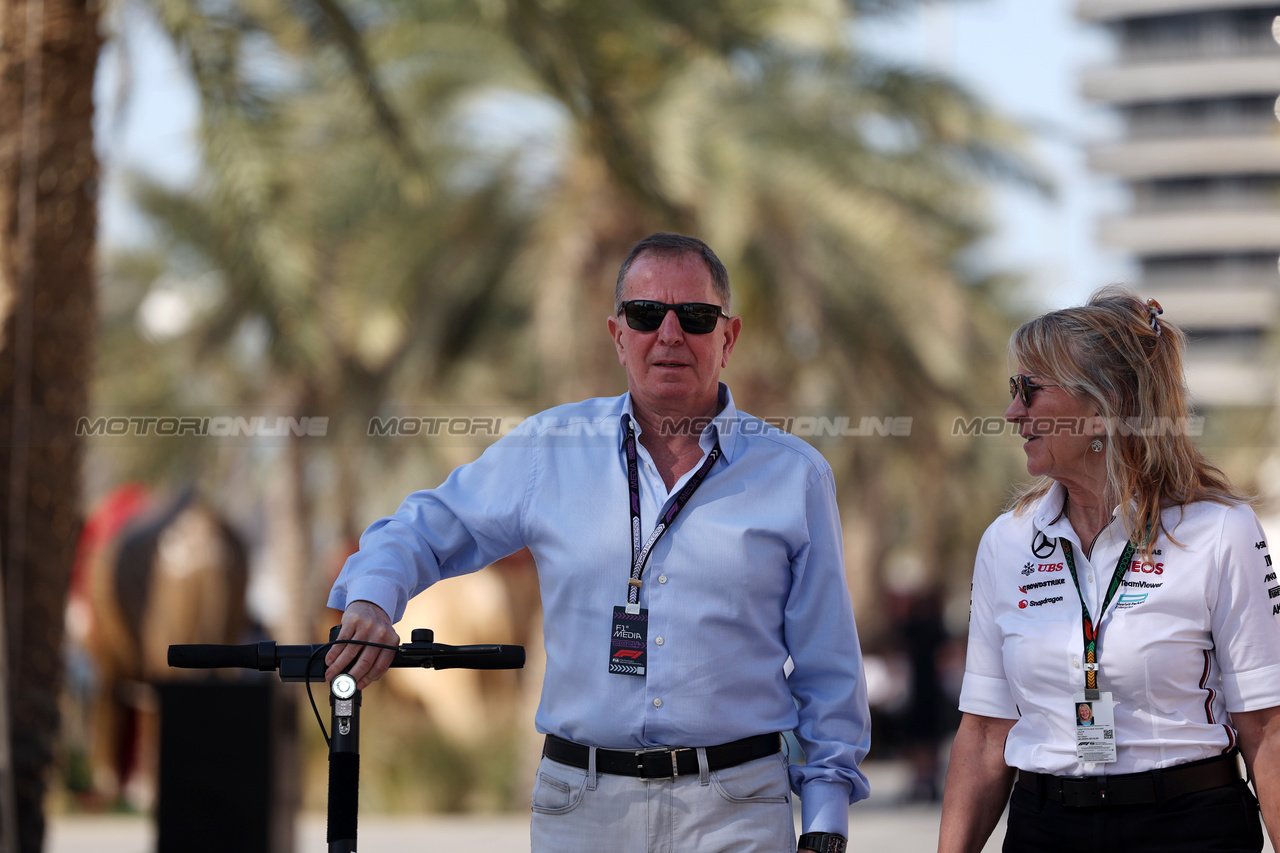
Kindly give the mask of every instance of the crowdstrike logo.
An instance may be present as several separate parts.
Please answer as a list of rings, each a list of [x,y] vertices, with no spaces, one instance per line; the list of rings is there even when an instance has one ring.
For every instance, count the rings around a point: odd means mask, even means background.
[[[1050,587],[1065,584],[1065,578],[1058,578],[1050,580],[1029,584],[1019,587],[1020,591],[1025,594],[1030,591],[1046,587]]]

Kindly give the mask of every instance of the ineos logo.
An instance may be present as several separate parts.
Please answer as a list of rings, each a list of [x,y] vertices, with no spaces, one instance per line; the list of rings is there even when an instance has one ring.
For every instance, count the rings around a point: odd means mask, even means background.
[[[1033,537],[1032,548],[1033,553],[1037,558],[1044,559],[1052,555],[1055,551],[1057,547],[1057,538],[1050,539],[1043,532],[1037,531]]]

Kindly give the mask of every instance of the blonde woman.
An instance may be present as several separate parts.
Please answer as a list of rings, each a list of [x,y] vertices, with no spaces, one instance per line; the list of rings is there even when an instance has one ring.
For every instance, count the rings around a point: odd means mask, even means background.
[[[1183,371],[1184,336],[1156,305],[1119,288],[1106,288],[1081,307],[1052,312],[1021,326],[1010,341],[1012,403],[1005,415],[1023,437],[1028,471],[1038,478],[985,533],[975,563],[966,671],[960,703],[964,716],[951,753],[940,834],[940,852],[980,851],[1009,802],[1005,851],[1260,851],[1259,798],[1274,846],[1280,837],[1280,593],[1264,533],[1246,499],[1203,456],[1188,436],[1189,419]],[[1236,752],[1243,754],[1258,800],[1240,774]],[[1089,707],[1090,725],[1079,725],[1081,704]]]

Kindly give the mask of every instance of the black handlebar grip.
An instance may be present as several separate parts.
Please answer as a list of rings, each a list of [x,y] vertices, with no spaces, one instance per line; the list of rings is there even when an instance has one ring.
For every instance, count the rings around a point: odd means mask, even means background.
[[[515,645],[498,645],[496,646],[455,646],[456,654],[444,654],[432,656],[433,668],[440,670],[452,668],[463,668],[480,670],[521,669],[525,663],[525,650],[523,646]],[[481,653],[480,649],[496,649],[496,652]]]
[[[191,644],[193,645],[169,645],[168,650],[168,663],[170,667],[182,668],[205,669],[233,667],[255,669],[259,669],[259,644],[228,645]]]

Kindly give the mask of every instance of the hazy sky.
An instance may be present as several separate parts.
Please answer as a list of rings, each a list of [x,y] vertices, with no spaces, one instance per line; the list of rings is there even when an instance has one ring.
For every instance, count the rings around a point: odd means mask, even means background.
[[[1133,281],[1136,268],[1122,255],[1096,245],[1096,217],[1123,210],[1126,196],[1118,183],[1088,174],[1084,155],[1088,144],[1117,137],[1121,130],[1114,116],[1103,108],[1084,102],[1079,93],[1080,69],[1109,62],[1112,56],[1110,36],[1104,29],[1075,19],[1075,0],[960,0],[934,3],[906,19],[883,22],[867,35],[870,43],[896,55],[950,72],[1004,114],[1022,123],[1033,135],[1032,151],[1057,186],[1057,197],[1045,201],[1022,191],[998,190],[993,198],[997,232],[989,245],[988,261],[997,267],[1018,269],[1030,278],[1032,307],[1043,310],[1083,301],[1090,291],[1107,283]]]
[[[1058,188],[1056,197],[1045,201],[1025,191],[999,190],[993,196],[994,237],[978,256],[992,267],[1022,271],[1031,282],[1029,307],[1039,311],[1080,302],[1095,286],[1133,279],[1133,266],[1122,256],[1095,245],[1096,216],[1123,208],[1124,196],[1113,182],[1090,176],[1084,165],[1087,144],[1119,135],[1115,121],[1105,110],[1087,104],[1079,97],[1078,70],[1108,60],[1110,47],[1106,33],[1073,17],[1075,0],[959,0],[929,4],[922,11],[860,29],[859,37],[882,53],[946,70],[1032,132],[1032,150]],[[98,82],[99,142],[106,174],[101,215],[103,241],[108,245],[145,240],[146,223],[129,209],[121,181],[124,169],[143,171],[169,183],[189,182],[197,170],[192,136],[197,114],[196,95],[164,39],[142,11],[120,3],[122,22],[114,28],[126,36],[109,43]],[[127,54],[130,85],[123,85],[121,56]],[[128,102],[121,105],[119,92],[128,90]]]

